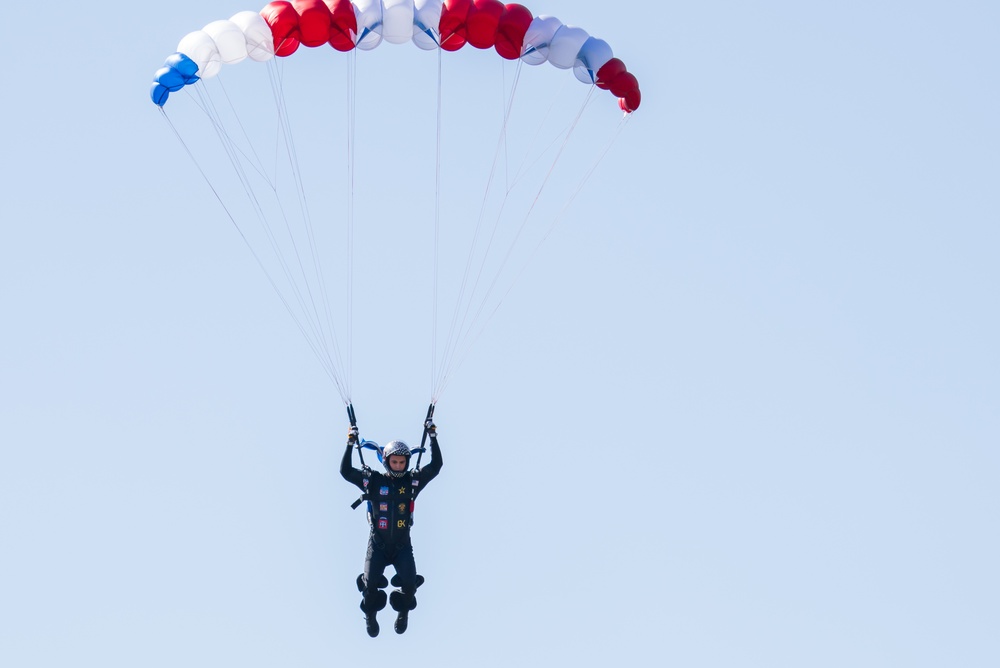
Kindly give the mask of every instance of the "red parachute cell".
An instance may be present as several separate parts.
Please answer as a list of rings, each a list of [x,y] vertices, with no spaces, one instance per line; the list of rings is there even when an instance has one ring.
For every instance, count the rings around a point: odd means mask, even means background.
[[[261,10],[260,14],[271,28],[276,56],[288,56],[295,52],[300,44],[299,15],[291,3],[286,0],[277,0],[268,4]]]
[[[639,90],[635,89],[625,96],[626,97],[619,98],[619,106],[621,110],[627,113],[631,113],[637,109],[641,100],[641,95]]]
[[[501,0],[474,0],[466,20],[467,39],[469,44],[476,48],[483,49],[488,49],[493,47],[496,41],[498,25],[505,8]]]
[[[331,17],[329,9],[323,0],[292,0],[292,5],[299,15],[299,24],[300,40],[302,44],[308,47],[317,47],[328,43],[330,30]]]
[[[635,110],[639,105],[640,99],[638,84],[636,77],[630,73],[625,72],[614,79],[611,83],[611,93],[620,98],[620,106],[624,111],[631,112]]]
[[[618,76],[626,72],[626,68],[623,62],[617,58],[613,58],[598,70],[596,83],[597,87],[609,91],[611,82]]]
[[[617,97],[624,97],[634,90],[638,90],[638,83],[636,77],[630,73],[624,72],[611,81],[610,88],[611,93]]]
[[[441,48],[446,51],[457,51],[467,43],[466,21],[471,7],[471,0],[445,0],[439,25]]]
[[[532,12],[520,4],[507,4],[499,20],[496,38],[495,49],[500,56],[509,60],[514,60],[520,57],[523,46],[524,37],[533,19]]]
[[[333,48],[339,51],[346,52],[355,48],[355,39],[357,32],[357,22],[352,3],[348,0],[325,0],[331,16],[331,21],[328,41]]]

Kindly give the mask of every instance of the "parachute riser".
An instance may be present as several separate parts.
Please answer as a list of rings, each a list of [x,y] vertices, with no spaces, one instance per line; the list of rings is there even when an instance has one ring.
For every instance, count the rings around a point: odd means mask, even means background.
[[[356,416],[352,403],[347,404],[347,411],[351,427],[357,428]],[[365,466],[362,449],[361,445],[362,441],[359,436],[355,446],[358,452],[360,461],[363,469]]]
[[[424,428],[415,469],[419,470],[421,458],[425,447],[428,436],[427,424],[433,417],[435,406],[433,402],[429,405],[424,424]]]

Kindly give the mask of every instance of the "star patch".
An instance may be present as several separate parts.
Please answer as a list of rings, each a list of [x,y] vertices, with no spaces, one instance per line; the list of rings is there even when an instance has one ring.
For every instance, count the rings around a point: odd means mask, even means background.
[[[401,494],[405,494],[407,490],[408,489],[404,486],[402,487],[400,487],[398,493]]]

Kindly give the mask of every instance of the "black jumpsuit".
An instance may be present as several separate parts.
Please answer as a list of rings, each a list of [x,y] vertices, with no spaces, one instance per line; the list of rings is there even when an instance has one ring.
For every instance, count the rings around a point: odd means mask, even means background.
[[[440,471],[443,462],[436,435],[430,437],[431,462],[419,470],[406,472],[399,478],[367,468],[358,470],[352,466],[352,444],[348,443],[341,464],[341,475],[349,482],[361,489],[371,508],[371,527],[362,582],[363,598],[361,606],[366,613],[376,611],[385,606],[385,595],[377,589],[386,586],[383,576],[386,567],[392,564],[398,577],[394,583],[399,585],[401,596],[394,595],[392,608],[409,610],[414,607],[414,594],[417,587],[417,577],[410,535],[414,499]]]

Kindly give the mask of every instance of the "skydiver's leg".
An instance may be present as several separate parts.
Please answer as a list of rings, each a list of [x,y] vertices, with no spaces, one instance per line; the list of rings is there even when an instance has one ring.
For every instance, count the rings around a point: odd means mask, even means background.
[[[392,562],[387,556],[385,547],[375,542],[374,538],[370,538],[366,554],[365,565],[363,576],[363,590],[377,590],[387,587],[388,583],[384,575],[385,568]]]
[[[382,547],[376,544],[373,538],[370,538],[366,555],[364,572],[358,577],[357,584],[363,596],[360,608],[365,613],[367,630],[371,637],[378,636],[379,628],[376,618],[376,613],[385,607],[387,600],[386,594],[382,589],[388,586],[384,571],[389,562]]]
[[[408,546],[398,548],[392,562],[397,574],[393,578],[392,583],[399,587],[390,594],[390,605],[398,614],[394,627],[396,632],[401,634],[406,630],[408,622],[408,613],[416,607],[415,591],[418,585],[418,581],[412,547]]]
[[[396,575],[392,580],[393,585],[397,586],[406,594],[411,596],[415,593],[417,586],[417,575],[412,546],[401,546],[397,550],[392,563],[396,571]]]

